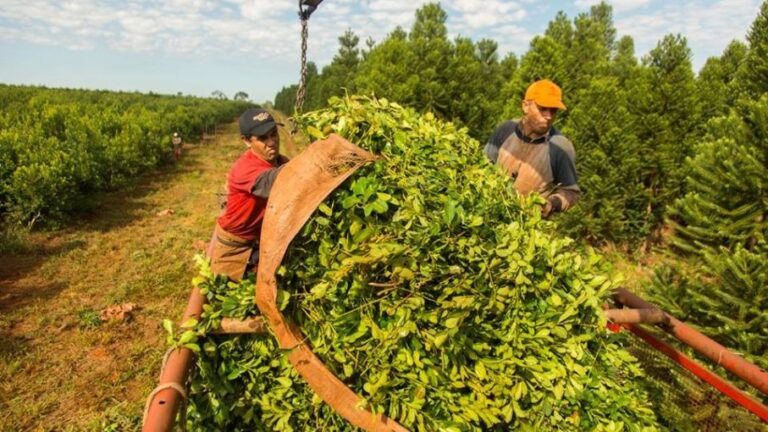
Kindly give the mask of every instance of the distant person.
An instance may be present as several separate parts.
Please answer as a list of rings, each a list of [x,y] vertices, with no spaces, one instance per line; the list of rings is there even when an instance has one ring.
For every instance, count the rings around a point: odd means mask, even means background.
[[[248,109],[239,118],[240,138],[247,149],[234,164],[227,175],[227,194],[225,206],[217,221],[213,237],[208,250],[212,270],[216,274],[224,275],[239,282],[249,268],[255,268],[258,261],[258,242],[269,195],[277,175],[288,159],[279,154],[280,140],[277,127],[281,126],[265,109]]]
[[[519,119],[508,120],[496,128],[484,148],[485,153],[491,162],[498,164],[504,171],[514,179],[514,185],[518,193],[525,195],[536,191],[546,198],[546,203],[542,210],[542,216],[547,217],[554,212],[564,211],[572,207],[580,197],[580,193],[575,165],[575,151],[572,143],[556,129],[552,126],[559,110],[565,110],[566,106],[562,103],[562,90],[550,80],[539,80],[529,86],[522,101],[523,117]]]
[[[182,153],[183,142],[181,137],[178,132],[174,132],[172,139],[173,154],[174,160],[178,161],[181,159]]]

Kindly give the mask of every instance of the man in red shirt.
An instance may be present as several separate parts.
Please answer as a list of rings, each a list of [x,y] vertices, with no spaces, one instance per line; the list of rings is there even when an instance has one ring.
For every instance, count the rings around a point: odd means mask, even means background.
[[[227,205],[218,219],[209,251],[212,269],[215,274],[225,275],[236,281],[241,280],[248,268],[256,266],[258,258],[258,242],[268,197],[276,177],[282,166],[289,159],[279,154],[279,136],[277,128],[278,124],[265,109],[249,109],[242,114],[239,120],[241,139],[248,149],[234,164],[227,176]]]

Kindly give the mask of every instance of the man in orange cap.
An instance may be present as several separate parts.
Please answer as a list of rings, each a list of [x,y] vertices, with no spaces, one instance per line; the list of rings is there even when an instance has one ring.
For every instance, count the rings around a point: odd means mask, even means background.
[[[567,109],[562,100],[562,90],[550,80],[539,80],[529,86],[522,102],[523,118],[507,121],[496,128],[485,147],[485,153],[491,162],[498,164],[504,171],[513,178],[516,190],[523,195],[538,191],[547,201],[541,213],[546,217],[553,212],[564,211],[573,206],[578,200],[580,196],[575,165],[575,152],[572,143],[552,126],[558,111]]]

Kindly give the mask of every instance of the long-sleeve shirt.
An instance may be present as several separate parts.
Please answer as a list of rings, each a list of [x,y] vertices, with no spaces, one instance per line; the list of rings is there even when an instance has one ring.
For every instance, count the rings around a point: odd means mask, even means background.
[[[580,192],[575,165],[575,151],[573,145],[568,139],[553,128],[544,136],[536,139],[531,139],[523,134],[518,120],[510,120],[500,125],[494,132],[485,147],[485,153],[491,162],[498,164],[504,171],[513,178],[516,190],[522,194],[537,192],[547,197],[557,197],[560,202],[560,210],[566,210],[575,204],[580,197]]]

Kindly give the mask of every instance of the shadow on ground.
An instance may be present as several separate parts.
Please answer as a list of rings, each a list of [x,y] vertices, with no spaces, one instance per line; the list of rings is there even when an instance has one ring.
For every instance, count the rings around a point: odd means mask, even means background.
[[[99,193],[88,198],[88,203],[80,214],[74,215],[69,226],[59,231],[33,233],[29,236],[30,244],[25,245],[17,251],[0,255],[0,312],[23,306],[38,299],[52,297],[65,286],[54,284],[36,289],[34,293],[20,292],[22,288],[15,287],[15,283],[43,265],[51,258],[86,246],[86,240],[72,237],[95,232],[105,233],[130,224],[159,210],[157,205],[146,201],[146,197],[159,189],[165,188],[168,183],[179,177],[198,171],[202,168],[201,155],[195,151],[195,146],[191,146],[180,163],[160,167],[152,172],[142,175],[132,184],[121,190]]]
[[[160,189],[165,188],[167,183],[176,178],[202,169],[201,155],[191,147],[184,156],[183,160],[177,164],[165,165],[150,173],[144,174],[133,184],[122,190],[98,194],[92,198],[89,210],[80,215],[80,220],[74,224],[73,228],[80,230],[106,232],[129,224],[153,211],[157,211],[157,207],[144,201],[146,196]]]

